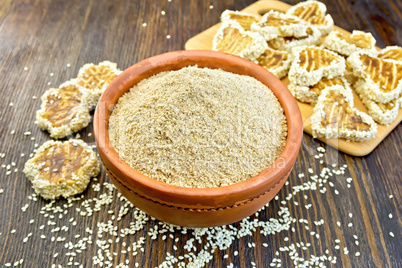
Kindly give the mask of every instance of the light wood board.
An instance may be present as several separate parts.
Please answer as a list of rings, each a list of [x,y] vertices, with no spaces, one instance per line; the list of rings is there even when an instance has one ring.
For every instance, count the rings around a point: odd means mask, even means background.
[[[363,156],[372,152],[382,140],[384,140],[389,133],[402,121],[402,109],[400,109],[396,120],[387,126],[378,124],[378,132],[375,138],[367,141],[359,142],[349,142],[343,139],[332,139],[318,138],[318,139],[339,150],[348,154],[356,156]],[[185,45],[185,50],[212,50],[212,41],[221,23],[219,23],[206,30],[188,40]],[[276,0],[260,0],[242,10],[245,12],[258,15],[262,15],[271,10],[275,10],[284,12],[290,8],[290,5]],[[312,135],[312,131],[310,118],[313,112],[313,106],[309,104],[297,101],[303,118],[303,127],[305,132]],[[361,111],[366,113],[368,111],[354,91],[354,99],[355,107]],[[350,35],[350,33],[341,28],[334,26],[334,29]],[[286,76],[282,81],[285,85],[289,84],[288,78]]]

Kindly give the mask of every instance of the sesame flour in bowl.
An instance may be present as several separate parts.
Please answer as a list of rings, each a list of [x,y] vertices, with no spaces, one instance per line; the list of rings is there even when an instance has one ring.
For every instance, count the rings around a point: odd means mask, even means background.
[[[235,74],[218,69],[201,68],[191,66],[175,71],[163,72],[143,80],[120,98],[109,119],[109,133],[111,142],[121,158],[135,169],[149,177],[172,185],[196,188],[205,188],[225,186],[249,179],[269,167],[277,158],[284,148],[287,135],[286,119],[279,101],[268,87],[252,77]]]

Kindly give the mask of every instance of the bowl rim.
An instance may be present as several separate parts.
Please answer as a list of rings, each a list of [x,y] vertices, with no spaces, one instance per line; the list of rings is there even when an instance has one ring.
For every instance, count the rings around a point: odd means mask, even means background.
[[[236,196],[246,191],[251,192],[259,192],[261,188],[274,181],[284,177],[292,168],[296,160],[301,143],[303,130],[301,114],[296,101],[288,89],[279,79],[262,67],[250,61],[237,56],[214,51],[197,50],[187,51],[183,50],[164,53],[142,60],[123,71],[119,76],[115,78],[102,95],[99,101],[94,114],[94,135],[99,154],[102,159],[102,155],[106,158],[108,163],[118,170],[125,178],[129,178],[128,183],[153,192],[162,197],[178,197],[178,201],[192,199],[191,204],[207,203],[215,197],[221,197],[228,194]],[[270,88],[279,101],[284,111],[287,122],[288,132],[284,148],[276,160],[268,167],[255,176],[240,182],[225,186],[210,188],[194,188],[172,185],[151,178],[134,169],[121,159],[109,140],[108,128],[109,118],[113,108],[119,97],[129,90],[135,83],[128,86],[135,77],[142,77],[139,81],[151,76],[152,70],[163,64],[170,66],[167,70],[181,69],[186,66],[197,65],[197,60],[193,60],[194,64],[189,64],[180,67],[176,63],[194,58],[201,58],[207,60],[227,62],[251,73],[247,75],[255,78]],[[284,160],[284,165],[278,162]],[[119,92],[119,96],[113,93]],[[225,70],[225,66],[220,67]]]

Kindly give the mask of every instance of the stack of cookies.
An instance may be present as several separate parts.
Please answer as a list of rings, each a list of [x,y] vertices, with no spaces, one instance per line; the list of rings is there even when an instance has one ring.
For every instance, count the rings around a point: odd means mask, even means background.
[[[72,79],[62,84],[57,88],[51,88],[44,93],[41,98],[42,102],[41,107],[36,114],[36,119],[35,123],[42,129],[49,131],[51,137],[59,139],[72,134],[82,129],[88,125],[91,119],[90,112],[97,103],[101,95],[110,83],[121,71],[116,68],[117,64],[105,60],[97,65],[91,64],[86,64],[80,68],[77,78]]]
[[[221,18],[222,24],[213,40],[213,50],[219,51],[240,56],[255,62],[267,69],[280,79],[286,76],[291,63],[291,50],[296,47],[307,45],[319,45],[321,42],[321,37],[332,31],[333,23],[331,16],[326,14],[326,9],[325,5],[317,1],[310,0],[299,4],[293,7],[286,13],[277,12],[272,10],[262,16],[227,10],[222,13]]]
[[[49,131],[51,138],[62,139],[86,127],[91,119],[90,112],[97,103],[102,93],[111,82],[121,71],[116,68],[116,64],[105,60],[97,65],[87,64],[80,68],[77,77],[62,84],[57,88],[49,88],[41,97],[41,107],[36,113],[36,124],[43,129]],[[81,139],[71,139],[67,141],[57,141],[49,140],[36,150],[35,155],[27,161],[23,171],[31,182],[36,193],[46,199],[56,199],[60,197],[69,197],[83,192],[87,187],[92,177],[96,177],[100,171],[100,163],[93,149]]]
[[[323,3],[313,0],[308,0],[291,7],[286,13],[270,10],[262,16],[227,10],[223,12],[221,18],[222,24],[213,40],[213,50],[220,51],[240,56],[255,62],[262,66],[280,79],[288,75],[290,92],[300,101],[315,105],[312,123],[313,135],[318,137],[339,138],[356,141],[368,140],[376,136],[377,130],[375,121],[386,126],[395,120],[402,104],[402,48],[395,46],[386,48],[378,52],[375,45],[376,41],[372,34],[355,30],[350,35],[333,29],[334,23],[330,15],[326,13],[326,7]],[[353,103],[353,88],[357,92],[363,103],[367,107],[369,115],[356,110]]]

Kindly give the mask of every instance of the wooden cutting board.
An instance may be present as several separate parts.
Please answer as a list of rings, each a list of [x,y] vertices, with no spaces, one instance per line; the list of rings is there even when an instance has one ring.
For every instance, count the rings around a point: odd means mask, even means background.
[[[348,154],[356,156],[363,156],[372,152],[381,141],[385,139],[388,134],[402,121],[402,109],[400,109],[396,120],[387,126],[378,124],[378,132],[375,138],[367,141],[359,142],[349,142],[343,139],[332,139],[318,138],[318,139],[339,150]],[[185,50],[212,50],[212,41],[221,23],[219,23],[206,30],[188,40],[185,45]],[[282,2],[274,0],[261,0],[249,6],[241,11],[258,15],[262,15],[271,10],[275,10],[285,12],[292,6]],[[303,127],[305,132],[312,135],[312,131],[310,118],[313,112],[313,106],[309,104],[297,101],[303,118]],[[367,110],[354,91],[354,99],[355,107],[361,111],[367,113]],[[341,28],[334,26],[334,29],[350,35],[350,33]],[[289,81],[287,77],[281,80],[285,85],[289,85]]]

